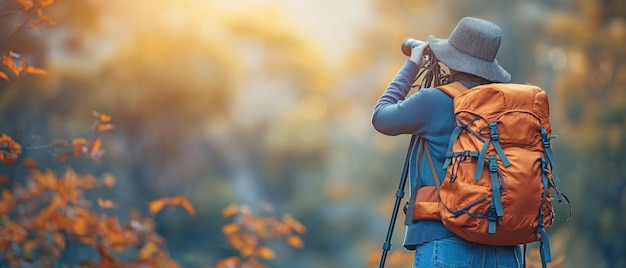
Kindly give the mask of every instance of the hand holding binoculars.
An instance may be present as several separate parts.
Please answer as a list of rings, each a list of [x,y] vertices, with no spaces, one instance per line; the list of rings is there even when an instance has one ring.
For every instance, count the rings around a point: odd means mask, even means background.
[[[412,48],[420,45],[426,42],[423,41],[410,38],[405,38],[407,39],[404,39],[401,45],[401,51],[402,51],[404,55],[409,56],[411,55]]]

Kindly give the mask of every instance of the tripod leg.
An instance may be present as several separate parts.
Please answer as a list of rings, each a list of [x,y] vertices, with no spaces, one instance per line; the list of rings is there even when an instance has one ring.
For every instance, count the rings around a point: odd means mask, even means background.
[[[379,268],[383,268],[385,263],[388,252],[391,248],[391,239],[393,234],[393,230],[395,225],[398,212],[400,206],[401,200],[404,196],[404,190],[406,183],[406,179],[408,174],[410,159],[411,152],[412,152],[416,143],[417,136],[413,135],[410,142],[401,176],[399,185],[396,191],[396,198],[387,234],[386,239],[383,245],[383,252],[380,261]]]

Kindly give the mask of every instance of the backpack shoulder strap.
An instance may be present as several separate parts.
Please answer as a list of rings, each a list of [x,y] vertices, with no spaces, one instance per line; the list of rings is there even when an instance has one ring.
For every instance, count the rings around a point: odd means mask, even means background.
[[[435,169],[431,155],[425,140],[421,137],[419,137],[417,143],[419,143],[418,151],[415,151],[415,146],[411,156],[410,171],[412,178],[415,178],[416,183],[413,187],[408,203],[405,220],[405,225],[409,226],[412,222],[413,214],[417,197],[419,186],[419,167],[421,162],[422,156],[425,152],[429,165],[432,172],[436,188],[437,188],[437,193],[441,186],[441,182],[439,178]],[[416,161],[413,160],[417,157]]]
[[[461,83],[457,81],[444,85],[436,87],[441,90],[448,95],[453,98],[454,98],[470,90]]]

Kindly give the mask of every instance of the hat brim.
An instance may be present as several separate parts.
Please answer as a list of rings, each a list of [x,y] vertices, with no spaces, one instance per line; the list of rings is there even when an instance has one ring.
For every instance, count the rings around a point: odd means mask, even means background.
[[[509,73],[502,67],[498,63],[496,59],[493,61],[486,61],[466,54],[458,50],[449,44],[447,39],[439,39],[431,35],[428,39],[428,45],[438,60],[442,62],[451,69],[462,72],[473,74],[491,81],[505,83],[510,81],[511,77]]]

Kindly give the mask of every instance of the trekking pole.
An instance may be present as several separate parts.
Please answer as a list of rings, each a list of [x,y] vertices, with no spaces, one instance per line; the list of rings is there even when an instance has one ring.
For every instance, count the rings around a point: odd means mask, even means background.
[[[391,239],[393,234],[393,230],[395,226],[397,216],[401,201],[404,196],[404,190],[409,167],[410,160],[410,156],[413,149],[415,143],[416,135],[412,135],[401,176],[399,186],[396,192],[396,198],[390,222],[389,227],[387,233],[386,239],[383,245],[383,251],[382,256],[380,262],[379,268],[383,268],[385,263],[388,251],[391,249]]]

